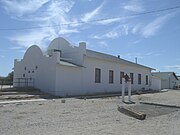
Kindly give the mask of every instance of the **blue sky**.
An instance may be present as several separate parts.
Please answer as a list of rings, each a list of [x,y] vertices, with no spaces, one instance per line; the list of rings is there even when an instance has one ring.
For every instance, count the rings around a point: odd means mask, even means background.
[[[65,37],[68,40],[73,44],[76,45],[81,41],[87,42],[87,48],[89,49],[114,55],[119,55],[123,58],[130,61],[135,61],[136,56],[138,59],[138,63],[155,68],[158,71],[173,71],[180,75],[180,8],[172,10],[150,14],[134,16],[129,15],[155,10],[163,9],[180,5],[180,0],[73,0],[12,0],[0,0],[0,15],[1,19],[0,24],[0,76],[6,76],[13,68],[14,59],[20,59],[23,57],[24,53],[29,46],[35,44],[41,47],[43,51],[46,51],[48,45],[53,39],[59,36]],[[19,30],[1,30],[4,29],[18,29],[21,28],[31,28],[33,29]],[[92,21],[95,20],[103,19],[106,18],[114,18],[100,21]],[[33,28],[31,27],[44,27],[42,28]],[[79,22],[85,22],[83,23],[77,23]],[[68,25],[62,25],[64,24],[70,24]]]

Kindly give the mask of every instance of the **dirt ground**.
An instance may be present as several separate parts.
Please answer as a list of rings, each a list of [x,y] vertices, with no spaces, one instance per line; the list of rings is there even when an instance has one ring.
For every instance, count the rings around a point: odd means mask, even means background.
[[[65,99],[65,103],[62,103],[62,99],[47,100],[43,101],[35,102],[25,102],[5,104],[0,104],[0,135],[42,135],[46,134],[59,135],[59,134],[74,135],[84,134],[89,135],[115,134],[119,135],[180,135],[180,109],[170,108],[166,108],[154,106],[143,105],[139,104],[139,101],[143,101],[157,103],[180,106],[180,91],[174,90],[170,90],[167,92],[151,94],[136,95],[132,96],[132,100],[137,103],[133,105],[128,105],[121,102],[121,100],[118,96],[106,98],[86,99],[69,98]],[[147,112],[147,116],[145,120],[139,120],[121,113],[117,109],[118,106],[122,106],[133,107],[136,109],[142,110]]]

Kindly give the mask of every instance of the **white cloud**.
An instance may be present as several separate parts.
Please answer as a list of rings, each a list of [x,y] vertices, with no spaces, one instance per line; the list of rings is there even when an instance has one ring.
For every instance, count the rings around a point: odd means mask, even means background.
[[[96,23],[103,25],[105,25],[116,22],[120,22],[120,21],[125,19],[123,18],[113,18],[111,19],[110,19],[99,21]]]
[[[47,48],[47,43],[53,39],[61,35],[75,33],[79,32],[76,27],[78,27],[78,25],[61,25],[63,24],[67,24],[71,22],[75,22],[76,24],[77,20],[75,19],[71,20],[67,15],[70,11],[74,4],[75,3],[70,0],[60,0],[62,1],[54,0],[41,0],[43,1],[35,0],[29,0],[28,3],[24,1],[13,1],[7,0],[9,1],[3,1],[2,3],[4,7],[8,13],[11,13],[12,17],[16,19],[18,19],[25,22],[30,22],[36,24],[37,27],[43,27],[39,29],[32,29],[24,32],[18,33],[10,38],[11,41],[16,43],[19,47],[23,47],[26,48],[33,44],[37,44],[38,45],[43,49]],[[37,13],[34,11],[40,10],[38,9],[42,8],[43,12],[37,12]],[[17,45],[16,47],[10,49],[17,49]],[[14,8],[12,7],[15,6]]]
[[[140,12],[144,11],[143,5],[141,1],[139,0],[131,0],[130,2],[126,3],[123,7],[124,9],[129,11],[136,12]]]
[[[19,49],[23,47],[26,48],[33,44],[37,44],[42,48],[46,48],[48,42],[54,38],[60,36],[69,35],[80,32],[80,30],[89,28],[89,25],[79,23],[80,20],[86,22],[90,21],[98,16],[103,7],[105,2],[102,3],[92,11],[84,14],[83,18],[81,19],[69,16],[68,16],[75,2],[68,0],[41,0],[43,1],[35,0],[22,1],[14,0],[15,1],[7,0],[2,0],[0,3],[12,17],[21,21],[28,22],[28,23],[38,27],[39,26],[45,28],[28,30],[24,32],[18,33],[9,39],[19,45]],[[136,23],[134,23],[133,17],[127,17],[115,18],[104,20],[99,21],[94,24],[99,25],[105,25],[117,22],[118,26],[116,24],[111,27],[113,28],[106,29],[106,28],[98,33],[94,34],[88,37],[95,39],[115,39],[124,36],[129,35],[129,31],[133,34],[139,34],[146,38],[155,35],[158,31],[172,15],[169,14],[158,18],[147,24],[146,24],[141,20]],[[139,12],[144,10],[142,2],[137,0],[132,0],[123,6],[125,10]],[[18,49],[17,45],[16,47],[10,49]],[[62,24],[70,24],[66,26]],[[128,19],[133,19],[129,22]],[[44,27],[48,25],[50,27]],[[75,23],[71,24],[68,23]]]
[[[108,33],[104,34],[100,35],[102,34],[94,35],[89,36],[90,38],[95,39],[114,39],[118,37],[120,35],[118,33],[113,31],[109,31]]]
[[[18,0],[20,1],[16,0],[12,1],[13,0],[2,0],[1,3],[2,4],[3,4],[4,9],[9,13],[19,17],[25,15],[23,14],[32,13],[36,11],[49,1],[50,0],[34,0],[22,1]]]
[[[81,19],[83,22],[87,22],[91,20],[96,17],[99,13],[99,12],[102,8],[104,4],[104,2],[92,11],[85,14],[83,18]]]
[[[107,43],[106,41],[99,41],[98,43],[97,41],[98,48],[102,49],[104,51],[109,52],[110,51],[110,47]]]
[[[115,27],[111,30],[107,31],[107,33],[105,34],[98,34],[89,36],[90,38],[97,39],[115,39],[121,36],[128,35],[129,31],[129,25],[127,24],[122,24],[124,25],[120,25],[116,27]]]
[[[136,40],[131,43],[136,44],[137,44],[142,41],[140,40]]]
[[[148,24],[146,25],[145,26],[141,31],[141,34],[146,38],[153,36],[159,31],[162,26],[163,28],[163,25],[174,15],[172,14],[168,14],[157,18]]]
[[[155,57],[161,55],[161,53],[159,52],[148,52],[144,53],[127,53],[122,55],[123,57],[129,59],[133,60],[137,57],[139,59],[143,59],[145,57]]]
[[[168,65],[163,67],[167,68],[165,69],[172,70],[180,70],[180,65]]]
[[[143,25],[142,23],[137,23],[139,24],[134,24],[136,25],[132,28],[131,32],[132,34],[136,34],[142,29]]]
[[[11,50],[18,50],[23,48],[20,46],[14,46],[9,48]]]
[[[53,33],[55,34],[52,33],[54,32],[52,28],[49,32],[49,29],[42,29],[38,31],[31,30],[33,31],[31,31],[27,34],[20,34],[10,38],[11,41],[16,43],[17,44],[21,47],[27,48],[30,47],[30,46],[35,44],[39,46],[43,49],[45,49],[47,44],[46,43],[46,42],[51,40],[56,37],[54,36],[57,34]]]
[[[101,41],[97,43],[101,46],[99,47],[108,47],[107,43],[103,41]]]
[[[56,28],[51,27],[45,28],[44,28],[36,30],[32,30],[30,31],[26,34],[22,33],[23,34],[19,34],[10,38],[11,41],[14,42],[20,46],[18,47],[22,49],[22,47],[27,48],[34,44],[35,44],[42,48],[41,49],[45,50],[47,46],[50,41],[52,41],[52,40],[60,35],[62,35],[71,33],[75,33],[79,32],[75,29],[67,29],[63,28],[58,30],[56,26]],[[17,46],[13,48],[10,49],[14,49],[18,48]]]
[[[175,72],[175,73],[180,75],[180,65],[165,65],[167,66],[163,66],[161,70],[164,71],[165,71],[168,72],[166,71],[171,72]]]
[[[114,31],[111,31],[107,33],[103,36],[106,38],[110,38],[113,39],[118,37],[119,36],[118,32]]]

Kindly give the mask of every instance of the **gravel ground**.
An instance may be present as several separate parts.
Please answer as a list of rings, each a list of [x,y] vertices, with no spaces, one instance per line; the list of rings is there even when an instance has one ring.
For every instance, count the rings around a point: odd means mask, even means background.
[[[180,110],[170,111],[167,113],[163,113],[159,115],[154,115],[142,121],[125,115],[121,113],[117,110],[117,105],[123,106],[124,104],[120,102],[119,97],[110,97],[112,98],[83,99],[67,98],[65,103],[61,103],[61,99],[49,100],[45,101],[33,102],[18,103],[8,104],[0,104],[0,135],[42,135],[49,134],[56,135],[63,134],[70,135],[68,134],[77,135],[81,134],[92,135],[112,134],[131,135],[180,135],[180,129],[179,127],[180,123]],[[167,92],[154,94],[134,95],[131,100],[135,101],[139,106],[138,101],[146,101],[165,104],[180,105],[180,91],[176,91],[172,90]]]

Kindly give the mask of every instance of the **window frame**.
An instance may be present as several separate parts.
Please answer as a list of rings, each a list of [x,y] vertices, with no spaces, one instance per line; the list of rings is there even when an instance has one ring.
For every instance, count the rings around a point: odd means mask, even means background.
[[[142,82],[142,78],[141,74],[138,74],[138,84],[141,84]]]
[[[134,84],[134,73],[130,73],[131,84]]]
[[[101,69],[99,68],[95,68],[95,83],[101,83]]]
[[[149,77],[150,76],[146,75],[146,85],[150,84],[149,83]]]
[[[114,71],[113,70],[109,70],[109,84],[113,84],[114,82]]]
[[[122,71],[120,71],[120,84],[122,84],[122,79],[124,75],[124,72]]]

